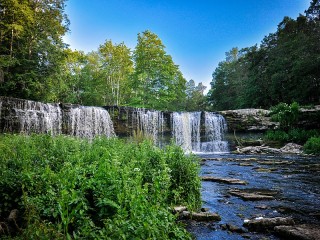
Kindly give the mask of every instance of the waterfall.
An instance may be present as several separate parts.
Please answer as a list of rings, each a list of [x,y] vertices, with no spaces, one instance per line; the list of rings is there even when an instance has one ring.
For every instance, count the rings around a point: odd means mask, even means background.
[[[26,100],[13,104],[12,109],[18,121],[20,126],[18,130],[19,132],[28,134],[33,133],[49,133],[53,135],[61,134],[62,118],[61,110],[58,104],[46,104],[38,102],[30,101]]]
[[[69,118],[68,124],[69,134],[75,136],[79,137],[83,137],[91,139],[97,136],[102,136],[111,137],[115,136],[113,125],[108,111],[102,108],[96,107],[84,107],[83,106],[76,108],[71,108],[69,113],[68,120]]]
[[[201,143],[201,151],[204,152],[228,152],[228,145],[227,141],[224,141],[224,133],[225,133],[227,129],[227,125],[225,120],[223,116],[222,115],[210,112],[205,112],[205,137],[206,141]]]
[[[181,146],[184,150],[188,152],[193,151],[199,151],[200,149],[200,128],[201,112],[183,112],[181,113],[176,112],[172,113],[172,130],[173,138],[174,138],[177,145]]]
[[[137,126],[138,130],[143,132],[144,136],[151,137],[155,144],[160,146],[161,144],[159,137],[161,137],[163,133],[164,123],[164,117],[162,112],[158,111],[153,111],[142,109],[137,109],[137,111],[132,114],[136,114]]]

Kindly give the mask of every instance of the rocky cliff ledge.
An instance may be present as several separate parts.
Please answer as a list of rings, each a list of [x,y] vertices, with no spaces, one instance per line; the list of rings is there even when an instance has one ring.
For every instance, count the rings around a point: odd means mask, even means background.
[[[269,110],[259,109],[240,109],[236,110],[232,110],[220,111],[219,113],[224,116],[227,122],[229,132],[233,132],[234,131],[238,132],[253,131],[263,131],[271,129],[275,129],[278,127],[278,123],[274,122],[272,122],[269,116],[270,112]]]
[[[244,132],[264,131],[272,129],[276,129],[279,127],[279,123],[271,121],[270,114],[270,110],[258,109],[239,109],[237,110],[232,110],[220,111],[219,113],[224,116],[227,122],[229,132]],[[302,108],[300,110],[298,126],[305,129],[320,129],[320,104],[309,109]]]

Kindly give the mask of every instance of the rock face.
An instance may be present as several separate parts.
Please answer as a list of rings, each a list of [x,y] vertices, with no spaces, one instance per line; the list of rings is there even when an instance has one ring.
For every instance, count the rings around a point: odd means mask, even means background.
[[[238,132],[243,132],[247,131],[251,132],[258,131],[263,131],[271,129],[275,129],[279,127],[279,124],[276,122],[272,122],[269,116],[270,112],[269,110],[259,109],[239,109],[237,110],[232,110],[220,111],[219,113],[225,117],[228,124],[228,131],[232,133],[235,131]],[[307,129],[320,129],[320,105],[316,105],[311,109],[300,109],[298,126]]]
[[[269,110],[259,109],[240,109],[236,110],[232,110],[220,111],[219,113],[225,117],[228,124],[228,130],[231,132],[258,131],[264,131],[270,129],[274,129],[278,127],[278,123],[274,122],[272,122],[268,116],[270,112]]]

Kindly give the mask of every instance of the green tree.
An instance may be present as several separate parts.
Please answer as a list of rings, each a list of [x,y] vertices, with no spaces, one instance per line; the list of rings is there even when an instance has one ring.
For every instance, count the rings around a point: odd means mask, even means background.
[[[103,80],[104,96],[104,105],[121,105],[125,104],[129,101],[131,93],[129,88],[130,83],[130,79],[134,69],[130,49],[123,43],[117,44],[113,44],[111,40],[109,40],[99,47],[99,54],[101,58],[102,65],[101,70],[103,73],[104,82]]]
[[[206,101],[206,99],[204,95],[204,90],[207,88],[200,82],[196,87],[194,80],[190,79],[186,84],[186,103],[185,110],[188,111],[194,111],[205,110],[206,106],[205,107]]]
[[[42,1],[32,0],[1,0],[0,5],[0,92],[4,95],[40,100],[45,98],[47,93],[48,79],[57,72],[64,57],[63,51],[65,47],[62,41],[62,37],[68,29],[68,20],[64,12],[65,0],[46,0]]]
[[[131,104],[150,108],[161,109],[174,109],[173,103],[179,102],[185,95],[185,81],[177,65],[175,65],[170,55],[166,53],[164,45],[157,35],[149,31],[147,31],[138,34],[138,42],[133,54],[133,57],[135,65],[135,71],[133,77],[132,87],[134,92],[133,98]]]

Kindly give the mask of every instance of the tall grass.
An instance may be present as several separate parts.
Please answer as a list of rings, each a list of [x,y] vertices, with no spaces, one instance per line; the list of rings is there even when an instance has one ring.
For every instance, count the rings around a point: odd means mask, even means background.
[[[5,219],[14,208],[20,211],[19,231],[2,230],[0,237],[23,239],[187,239],[191,238],[184,228],[178,225],[169,207],[176,204],[185,204],[194,209],[200,207],[200,181],[198,176],[199,170],[198,160],[192,156],[185,156],[180,148],[171,145],[164,150],[154,147],[151,142],[145,141],[138,143],[128,143],[118,139],[110,139],[98,138],[91,142],[64,136],[52,137],[44,135],[20,136],[10,135],[1,135],[0,140],[0,222],[5,223]]]

